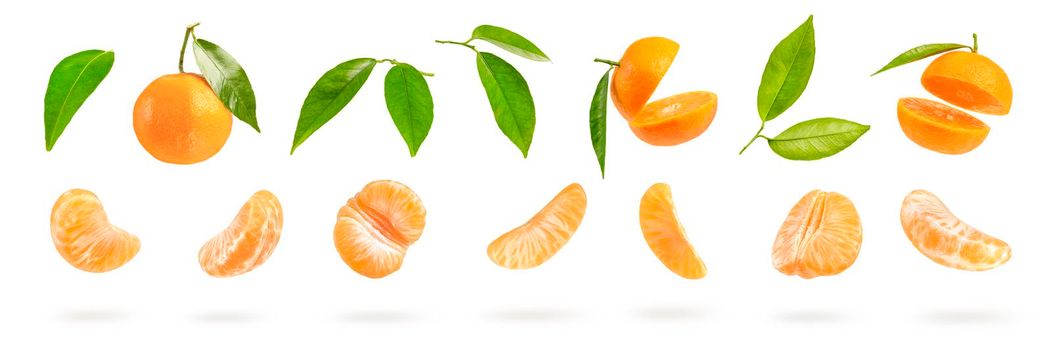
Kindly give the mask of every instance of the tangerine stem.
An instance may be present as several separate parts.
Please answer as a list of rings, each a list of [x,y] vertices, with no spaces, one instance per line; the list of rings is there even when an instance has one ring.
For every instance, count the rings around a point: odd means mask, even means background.
[[[199,22],[195,22],[195,23],[188,25],[185,32],[182,47],[180,51],[180,54],[178,68],[180,73],[184,73],[184,60],[186,48],[189,38],[193,32],[194,28],[201,24]]]
[[[393,64],[394,65],[402,64],[403,63],[395,59],[382,59],[375,61],[378,63],[384,63],[384,62]],[[418,71],[423,75],[429,77],[433,77],[434,75],[433,73],[425,72],[417,70]]]
[[[606,59],[595,58],[594,61],[595,62],[601,63],[605,63],[613,67],[619,67],[620,63],[618,61],[614,61]]]
[[[738,155],[742,155],[746,149],[747,150],[750,146],[752,144],[753,144],[755,140],[759,139],[760,137],[767,138],[760,134],[761,133],[765,127],[765,120],[761,125],[759,129],[756,133],[750,140],[740,151]]]
[[[467,42],[448,41],[446,40],[435,40],[436,43],[445,44],[453,44],[463,46],[468,48],[476,52],[478,52],[478,50],[474,47],[476,46],[471,45]]]
[[[973,53],[977,53],[978,51],[978,40],[977,35],[976,33],[972,33],[973,43],[973,45],[971,49]]]

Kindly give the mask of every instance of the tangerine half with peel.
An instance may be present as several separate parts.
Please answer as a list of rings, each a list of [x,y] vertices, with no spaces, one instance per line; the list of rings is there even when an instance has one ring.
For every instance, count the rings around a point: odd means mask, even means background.
[[[581,223],[585,213],[587,204],[586,194],[580,184],[574,183],[565,188],[559,193],[542,209],[524,224],[500,236],[489,245],[487,251],[489,257],[495,264],[510,269],[525,269],[539,266],[555,255],[571,238]]]
[[[717,109],[717,97],[714,93],[702,91],[694,91],[680,94],[658,100],[647,104],[629,123],[630,128],[638,138],[649,144],[657,146],[671,146],[680,144],[690,140],[702,134],[709,126],[713,120]]]
[[[961,154],[969,152],[979,146],[986,138],[990,129],[985,123],[967,113],[935,101],[919,98],[901,98],[898,103],[898,120],[903,131],[910,140],[923,147],[943,154]]]
[[[51,217],[51,231],[52,239],[57,251],[69,264],[78,269],[89,272],[107,272],[122,266],[136,256],[140,249],[140,242],[139,238],[111,224],[100,201],[94,193],[81,189],[73,189],[61,195],[53,206]]]
[[[1002,265],[1011,258],[1011,248],[1006,242],[984,233],[958,219],[945,205],[940,199],[930,192],[922,190],[916,190],[907,195],[903,202],[900,215],[902,226],[907,236],[912,243],[922,254],[938,264],[962,270],[977,271],[988,270]]]
[[[334,231],[334,241],[337,251],[344,262],[357,273],[370,278],[382,278],[400,269],[409,246],[413,244],[421,237],[425,224],[426,211],[420,198],[408,187],[398,182],[387,180],[370,182],[339,210]]]
[[[942,55],[932,61],[921,76],[921,83],[928,92],[954,105],[972,111],[986,114],[999,115],[1007,115],[1012,103],[1013,90],[1007,75],[1002,68],[989,58],[975,52],[953,51]]]
[[[772,251],[773,266],[785,275],[797,275],[806,279],[839,274],[851,266],[858,257],[862,241],[862,229],[859,216],[854,205],[847,197],[835,192],[827,192],[815,190],[805,195],[791,210],[777,234]]]
[[[175,164],[190,164],[204,161],[219,152],[229,137],[232,126],[232,115],[202,76],[191,73],[180,73],[161,76],[152,82],[145,88],[136,101],[133,113],[133,127],[139,142],[147,152],[160,161]]]
[[[679,44],[672,40],[661,37],[647,37],[634,42],[626,49],[612,77],[611,95],[614,105],[623,117],[630,122],[649,100],[674,60],[679,49]]]
[[[263,190],[255,193],[242,207],[230,225],[223,231],[205,243],[199,251],[198,259],[201,267],[208,274],[215,277],[232,277],[249,272],[261,265],[270,257],[279,241],[283,223],[283,215],[282,208],[277,198],[271,192]]]
[[[697,254],[685,235],[685,231],[678,219],[672,197],[670,186],[663,183],[658,183],[651,186],[645,193],[640,203],[639,215],[641,230],[646,241],[652,252],[669,270],[686,279],[699,279],[704,277],[707,272],[706,266]]]

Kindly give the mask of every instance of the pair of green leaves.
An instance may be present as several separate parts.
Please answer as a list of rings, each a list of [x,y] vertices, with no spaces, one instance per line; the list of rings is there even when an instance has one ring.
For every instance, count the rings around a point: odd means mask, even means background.
[[[802,122],[787,129],[780,134],[772,138],[761,135],[766,123],[778,117],[796,102],[806,88],[813,69],[816,53],[816,48],[812,15],[806,21],[781,41],[771,53],[764,71],[757,95],[757,107],[762,124],[756,134],[741,151],[742,154],[755,140],[761,138],[767,141],[770,148],[781,157],[792,160],[816,160],[831,156],[847,148],[869,130],[869,126],[838,118],[819,118]]]
[[[187,26],[180,58],[179,69],[183,73],[182,60],[188,39],[192,37],[193,41],[193,51],[198,68],[212,89],[232,114],[240,120],[246,123],[260,133],[256,113],[256,101],[253,88],[244,69],[234,57],[219,46],[209,41],[197,37],[194,31],[199,23]]]
[[[530,60],[544,62],[550,61],[546,54],[530,41],[515,32],[499,27],[488,25],[482,25],[475,28],[470,39],[464,42],[447,41],[437,40],[438,43],[460,45],[471,49],[476,55],[476,63],[480,79],[488,98],[498,126],[508,139],[519,148],[524,157],[528,157],[528,151],[532,141],[536,120],[536,114],[534,102],[526,80],[511,64],[492,53],[477,50],[471,42],[477,40],[486,41],[508,52]]]
[[[951,43],[941,43],[921,45],[908,50],[897,56],[883,67],[870,76],[874,76],[884,71],[927,58],[936,55],[950,51],[966,48],[973,52],[977,52],[978,45],[977,40],[977,34],[972,34],[973,42],[973,46]]]
[[[396,127],[409,148],[410,156],[415,156],[429,132],[433,119],[433,99],[423,73],[411,65],[387,59],[357,58],[340,64],[323,74],[309,92],[303,104],[293,139],[291,154],[311,135],[341,111],[353,98],[363,86],[376,65],[381,62],[389,62],[394,65],[388,72],[384,80],[384,93],[387,107]]]
[[[45,149],[50,152],[74,115],[105,78],[111,70],[115,60],[115,55],[113,51],[94,50],[86,50],[69,56],[60,61],[55,67],[50,77],[44,101]]]

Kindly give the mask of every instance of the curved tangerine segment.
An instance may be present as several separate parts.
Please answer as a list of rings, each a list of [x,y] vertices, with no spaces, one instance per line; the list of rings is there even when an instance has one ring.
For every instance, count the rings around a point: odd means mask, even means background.
[[[669,39],[661,37],[648,37],[636,41],[627,48],[614,71],[612,79],[611,95],[614,105],[623,117],[629,121],[633,119],[635,114],[639,112],[648,101],[674,60],[679,49],[679,44]]]
[[[199,252],[199,262],[203,270],[208,274],[215,277],[231,277],[246,273],[260,266],[270,257],[279,241],[283,223],[283,215],[282,208],[277,198],[270,192],[264,190],[255,193],[242,207],[230,225],[223,231],[204,244]]]
[[[685,236],[685,232],[678,219],[672,198],[670,187],[666,184],[660,183],[651,186],[644,195],[640,204],[640,224],[644,238],[652,251],[657,257],[668,269],[684,278],[691,279],[699,279],[705,276],[707,272],[706,267]]]
[[[585,213],[587,204],[586,194],[580,184],[574,183],[565,188],[552,199],[548,204],[524,224],[500,236],[489,245],[487,251],[491,260],[498,265],[510,269],[525,269],[539,266],[556,254],[570,239],[581,223]]]
[[[790,211],[775,240],[772,253],[773,265],[779,271],[787,275],[796,275],[808,279],[820,276],[829,276],[839,274],[851,266],[858,257],[862,241],[862,229],[859,216],[852,202],[846,197],[838,193],[814,190],[803,197]]]
[[[115,226],[111,225],[99,199],[90,191],[79,189],[73,189],[61,195],[53,206],[51,217],[51,232],[54,245],[62,257],[73,266],[81,270],[91,272],[105,272],[118,268],[132,259],[140,249],[140,239]]]
[[[145,88],[136,101],[133,112],[133,127],[138,140],[145,150],[158,160],[174,164],[193,164],[209,159],[220,151],[229,137],[232,127],[232,115],[202,76],[191,73],[180,73],[161,76],[152,82]]]
[[[923,147],[943,154],[961,154],[966,153],[976,148],[984,142],[990,130],[986,124],[967,113],[935,101],[919,98],[901,98],[898,104],[898,120],[903,131],[910,140]]]
[[[407,248],[419,239],[424,229],[426,213],[421,200],[409,187],[394,181],[384,180],[369,183],[344,206],[340,208],[334,232],[334,240],[336,248],[343,261],[356,272],[369,278],[380,278],[395,272],[401,267]]]
[[[990,59],[977,53],[958,51],[944,54],[933,61],[926,69],[921,78],[921,83],[928,92],[952,104],[965,109],[981,113],[997,115],[1004,115],[1009,112],[1012,102],[1013,89],[1007,75],[997,64]]]
[[[649,103],[629,123],[631,130],[643,141],[656,146],[671,146],[681,144],[695,138],[703,133],[713,121],[717,108],[717,97],[714,93],[703,91],[695,91],[679,94]]]
[[[961,221],[932,193],[924,190],[916,190],[907,195],[903,203],[900,216],[903,229],[914,246],[924,255],[933,261],[945,266],[963,270],[978,271],[988,270],[1001,265],[1011,259],[1011,249],[1006,242],[984,233]]]

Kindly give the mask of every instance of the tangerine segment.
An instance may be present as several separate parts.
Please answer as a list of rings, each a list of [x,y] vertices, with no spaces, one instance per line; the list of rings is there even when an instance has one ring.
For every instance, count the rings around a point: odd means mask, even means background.
[[[334,231],[334,240],[337,251],[346,264],[361,275],[372,278],[380,278],[395,272],[401,267],[407,248],[419,239],[424,229],[426,213],[421,200],[409,187],[394,181],[384,180],[369,183],[339,210]]]
[[[924,190],[914,190],[904,200],[900,215],[903,229],[914,246],[928,258],[942,265],[962,270],[979,271],[988,270],[1001,265],[1011,259],[1011,248],[1003,241],[984,233],[961,221],[932,193]]]
[[[979,146],[986,138],[990,129],[986,124],[967,113],[935,101],[919,98],[901,98],[898,103],[898,120],[903,131],[910,140],[923,147],[943,154],[961,154],[969,152]]]
[[[639,210],[640,224],[644,238],[652,251],[657,257],[668,269],[682,277],[689,279],[699,279],[705,276],[707,272],[706,267],[687,239],[683,228],[678,220],[669,185],[662,183],[658,183],[651,186],[642,197]]]
[[[851,266],[858,256],[862,241],[862,229],[859,216],[852,202],[846,197],[838,193],[815,190],[805,195],[791,210],[779,231],[774,243],[772,253],[773,265],[779,271],[787,275],[796,275],[808,279],[820,276],[829,276],[839,274]]]
[[[970,52],[958,51],[944,54],[933,61],[926,69],[921,78],[921,84],[932,94],[952,104],[965,109],[981,113],[997,115],[1004,115],[1009,112],[1012,102],[1013,89],[1007,75],[994,61],[982,55]]]
[[[487,251],[491,260],[498,265],[510,269],[523,269],[532,268],[540,265],[556,254],[570,239],[580,225],[586,211],[587,201],[585,192],[579,184],[573,183],[565,188],[552,199],[548,204],[524,224],[500,236],[489,245]]]
[[[136,101],[133,113],[133,127],[139,142],[153,157],[164,162],[176,164],[190,164],[203,161],[215,155],[224,145],[228,138],[232,127],[232,115],[204,78],[199,75],[190,73],[178,73],[159,77],[147,86]]]
[[[263,190],[255,193],[242,207],[230,225],[223,231],[204,244],[199,252],[199,263],[204,271],[213,277],[230,277],[246,273],[263,264],[273,252],[280,238],[283,222],[282,208],[277,198],[270,192]]]
[[[92,192],[81,189],[73,189],[61,195],[53,206],[51,217],[51,233],[54,245],[62,257],[73,266],[81,270],[91,272],[105,272],[118,268],[132,259],[140,249],[140,239],[115,226],[111,225],[99,199]]]
[[[650,98],[677,55],[679,44],[669,39],[661,37],[649,37],[635,41],[625,51],[612,77],[611,97],[614,105],[623,117],[630,121],[640,111]]]
[[[631,130],[643,141],[655,146],[672,146],[686,142],[702,134],[709,126],[713,120],[717,109],[717,97],[714,93],[703,91],[697,91],[679,94],[652,102],[643,107],[629,123]]]

